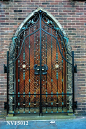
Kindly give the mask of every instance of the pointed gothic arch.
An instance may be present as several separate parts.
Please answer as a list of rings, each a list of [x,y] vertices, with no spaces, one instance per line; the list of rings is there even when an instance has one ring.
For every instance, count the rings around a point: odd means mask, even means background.
[[[56,113],[63,112],[67,113],[69,112],[73,112],[73,81],[73,70],[72,55],[68,39],[65,32],[59,22],[48,12],[41,8],[39,8],[30,14],[21,24],[18,28],[13,39],[13,41],[10,46],[9,50],[8,77],[9,75],[8,85],[9,83],[8,92],[8,100],[9,106],[8,113],[14,113],[12,114],[21,113],[52,113]]]

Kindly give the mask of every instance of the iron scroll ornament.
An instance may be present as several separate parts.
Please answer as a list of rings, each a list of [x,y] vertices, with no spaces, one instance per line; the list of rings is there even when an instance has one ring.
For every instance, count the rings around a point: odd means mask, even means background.
[[[21,29],[18,38],[17,36],[13,37],[13,47],[12,45],[13,49],[12,52],[10,54],[10,58],[13,58],[13,54],[16,48],[19,37],[23,34],[21,33],[24,33],[25,30],[29,28],[29,27],[34,25],[35,24],[36,24],[39,19],[41,13],[42,19],[45,23],[46,24],[48,25],[46,26],[50,25],[50,27],[56,30],[59,34],[60,35],[63,37],[64,43],[66,41],[66,37],[64,37],[63,33],[59,28],[55,27],[55,23],[54,25],[53,21],[50,20],[46,12],[44,12],[40,10],[40,11],[34,13],[34,16],[27,22],[28,23],[24,25]],[[18,55],[9,65],[14,62],[18,59],[21,53],[23,45],[24,45],[24,42],[26,38],[32,35],[38,31],[40,30],[38,28],[37,30],[30,34],[26,36],[27,37],[23,39],[20,50]],[[72,65],[67,59],[66,60],[62,53],[60,47],[58,40],[53,34],[52,37],[54,37],[56,39],[59,49],[59,50],[61,54],[63,59],[67,62]],[[41,27],[41,31],[42,29],[45,33],[51,35],[43,29]],[[68,53],[69,53],[67,48],[65,43],[65,48],[67,52]],[[11,47],[10,45],[10,49],[11,51]],[[46,19],[46,23],[45,21]]]

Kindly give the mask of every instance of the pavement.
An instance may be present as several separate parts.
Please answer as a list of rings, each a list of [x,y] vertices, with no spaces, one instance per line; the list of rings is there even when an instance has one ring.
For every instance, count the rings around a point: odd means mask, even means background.
[[[86,129],[86,117],[81,117],[83,118],[68,119],[57,119],[53,120],[55,119],[49,120],[36,120],[34,121],[35,120],[23,121],[0,121],[0,129],[49,129],[47,128],[52,129]]]
[[[46,117],[42,116],[38,118],[40,119],[27,120],[29,119],[23,118],[26,116],[22,116],[22,121],[21,119],[17,120],[19,119],[11,119],[11,116],[9,121],[9,118],[7,121],[6,118],[6,111],[2,110],[0,113],[0,129],[49,129],[47,128],[52,129],[86,129],[86,116],[76,117],[71,116],[65,117],[66,116],[62,117],[60,117],[62,116],[58,117],[58,119],[52,115],[50,118],[50,116],[48,117],[44,116]]]

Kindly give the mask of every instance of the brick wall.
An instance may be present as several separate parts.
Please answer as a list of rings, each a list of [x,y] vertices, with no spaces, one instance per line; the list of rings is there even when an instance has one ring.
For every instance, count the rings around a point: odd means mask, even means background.
[[[3,108],[4,106],[3,102],[7,101],[6,100],[6,90],[7,92],[6,85],[7,77],[5,73],[4,75],[3,64],[6,64],[7,52],[8,48],[9,50],[9,45],[12,41],[12,38],[18,27],[27,16],[34,10],[39,7],[43,7],[43,8],[51,13],[61,24],[68,36],[72,50],[74,50],[75,54],[75,63],[76,63],[78,67],[78,71],[76,75],[75,73],[75,100],[78,101],[78,107],[76,111],[76,113],[86,114],[86,77],[85,79],[86,73],[86,30],[86,2],[74,2],[74,3],[69,0],[9,0],[8,2],[4,1],[5,2],[0,1],[0,108]]]

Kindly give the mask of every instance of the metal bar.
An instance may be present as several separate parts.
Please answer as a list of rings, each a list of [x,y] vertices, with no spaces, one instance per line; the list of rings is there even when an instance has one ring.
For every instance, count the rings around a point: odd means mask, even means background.
[[[14,93],[16,93],[16,85],[18,82],[18,80],[16,78],[16,62],[13,64],[15,65],[14,70]],[[18,49],[18,45],[17,43],[16,53],[15,54],[15,59],[17,57]],[[14,107],[16,107],[16,95],[14,98],[14,102],[15,106]],[[18,60],[17,61],[18,63]],[[17,63],[17,65],[18,65],[18,64]],[[17,84],[17,86],[18,86],[18,85]],[[16,108],[14,108],[14,109],[15,109]]]
[[[51,80],[52,78],[52,27],[51,29]],[[51,83],[51,93],[52,91],[52,81]]]
[[[36,46],[35,48],[36,44],[35,35],[34,33],[34,58],[36,55]],[[36,93],[35,84],[34,82],[34,84],[34,89]],[[34,75],[34,81],[35,83],[35,79],[36,77],[34,73]],[[34,64],[35,66],[36,57],[34,60]],[[35,102],[35,96],[34,98],[34,104]],[[34,29],[35,31],[35,26]],[[37,62],[37,64],[38,64],[38,63]],[[35,108],[35,105],[34,106]],[[30,109],[30,108],[29,107],[29,109]]]
[[[57,41],[56,44],[56,61],[58,61],[58,52]],[[57,79],[57,94],[58,92],[58,77]],[[58,71],[56,68],[56,73],[57,75]],[[57,105],[57,113],[58,111],[58,103]],[[57,30],[56,32],[56,39],[57,37]],[[57,104],[58,102],[58,95],[57,97]]]
[[[13,62],[13,67],[14,65],[13,70],[13,83],[14,81],[13,86],[13,94],[14,92],[14,88],[15,78],[14,74],[15,76],[15,62]],[[13,98],[13,104],[12,102],[13,106],[13,113],[14,111],[14,95]]]
[[[30,78],[30,35],[29,37],[29,80]],[[29,93],[30,91],[30,80],[29,82]],[[29,34],[30,32],[30,26],[29,28]]]
[[[24,33],[24,50],[23,55],[24,53],[23,59],[24,64],[25,62],[25,55],[26,57],[25,52],[25,30]],[[23,78],[24,82],[24,93],[25,91],[25,77]],[[25,74],[25,70],[23,68],[24,76]]]
[[[47,64],[47,34],[45,34],[46,38],[46,66]],[[46,94],[47,92],[47,73],[46,75]],[[47,102],[47,95],[46,97],[46,104]],[[46,113],[47,111],[47,104],[46,106]],[[46,27],[46,29],[47,29],[47,28]]]
[[[24,53],[23,61],[25,64],[25,55],[26,57],[25,52],[25,30],[24,32],[24,50],[23,55]],[[23,76],[24,84],[24,94],[25,92],[25,78],[26,77],[24,77]],[[25,76],[25,70],[24,68],[23,71],[24,75]],[[25,96],[24,97],[24,103],[22,104],[25,104]],[[25,105],[24,106],[24,113],[25,111]]]
[[[25,79],[24,81],[24,94],[25,92]],[[24,105],[25,103],[25,95],[24,97]],[[24,113],[25,111],[25,104],[24,106]]]
[[[9,110],[8,103],[9,99],[8,101],[8,94],[9,96],[8,91],[9,86],[8,88],[9,84],[9,51],[7,51],[7,115]]]
[[[19,91],[19,81],[20,83],[19,77],[20,65],[20,60],[18,58],[18,81],[17,79],[18,83],[18,93]],[[20,38],[19,38],[18,51],[17,55],[19,53],[20,45]]]
[[[20,89],[19,85],[20,81],[19,76],[20,78],[20,60],[18,58],[18,81],[17,79],[18,83],[18,92],[19,94],[19,89]],[[18,50],[17,55],[18,55],[20,48],[20,38],[19,36],[18,48]],[[18,104],[20,99],[17,95],[18,100],[17,104]],[[19,110],[19,104],[18,106],[18,112]]]
[[[51,78],[52,80],[52,46],[53,48],[52,43],[52,27],[51,30]],[[52,102],[51,111],[52,109],[51,113],[53,113],[53,104],[52,99],[53,101],[53,95],[51,95],[51,104]],[[53,87],[52,89],[53,85],[51,80],[51,92],[53,93]]]
[[[72,100],[73,108],[73,114],[75,110],[74,109],[74,97],[75,99],[74,92],[74,51],[72,51],[72,82],[73,94],[73,100],[72,98],[73,102]]]
[[[72,112],[60,112],[56,113],[58,112],[53,112],[53,114],[54,114],[58,113],[56,114],[61,113],[74,113]],[[16,114],[35,114],[33,113],[15,113]],[[48,114],[52,113],[50,112],[46,113]],[[47,114],[45,113],[43,112],[43,114]],[[9,114],[13,114],[13,113],[9,113]],[[36,114],[38,114],[37,112]]]
[[[30,92],[30,35],[29,37],[29,94]],[[29,113],[30,111],[30,94],[29,96]],[[30,33],[30,26],[29,28],[29,35]]]
[[[40,113],[42,113],[42,94],[41,96],[42,92],[42,89],[41,91],[42,86],[41,82],[42,78],[41,73],[42,65],[41,67],[42,63],[42,57],[41,52],[42,48],[41,41],[41,18],[42,16],[40,12]]]
[[[63,110],[63,90],[64,92],[63,87],[63,80],[64,82],[63,77],[63,56],[62,58],[62,112]],[[62,55],[63,53],[63,44],[61,45],[62,49]]]
[[[65,93],[61,94],[59,93],[57,94],[46,94],[49,95],[73,95],[73,93]],[[7,94],[10,95],[35,95],[33,94]],[[41,95],[39,94],[34,94],[37,95]],[[45,94],[40,94],[43,95],[47,95]]]
[[[69,86],[68,81],[68,62],[66,62],[66,74],[67,72],[66,79],[67,77],[66,82],[66,89],[67,87],[66,93],[68,89],[68,84]],[[66,55],[67,61],[68,59],[68,52]],[[69,96],[67,96],[67,101],[65,102],[69,101]],[[69,107],[68,105],[68,109],[69,111]]]

